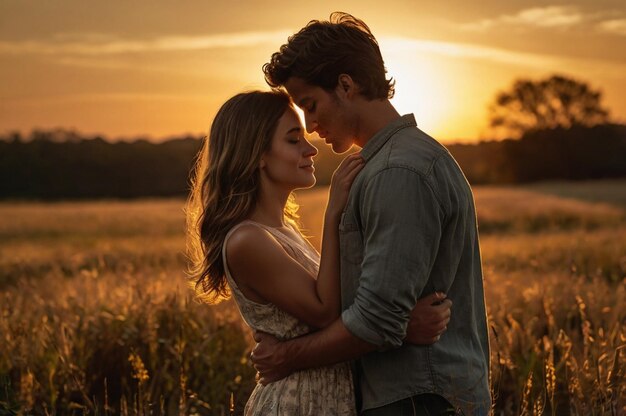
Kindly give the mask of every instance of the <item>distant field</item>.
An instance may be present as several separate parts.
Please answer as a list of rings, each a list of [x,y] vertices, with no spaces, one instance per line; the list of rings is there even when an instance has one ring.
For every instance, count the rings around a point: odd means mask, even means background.
[[[240,413],[254,382],[254,372],[247,360],[251,340],[231,302],[209,307],[194,300],[185,280],[183,201],[175,199],[126,202],[0,203],[0,414],[229,414],[231,392],[236,414]],[[522,187],[475,187],[475,197],[478,211],[492,347],[492,382],[496,414],[621,414],[626,412],[626,202],[626,180],[588,183],[552,183]],[[313,244],[318,244],[327,189],[320,188],[298,193],[302,223]]]
[[[625,205],[621,205],[621,201],[626,201],[626,179],[580,183],[581,189],[576,188],[578,184],[569,182],[541,184],[525,187],[479,186],[473,188],[477,208],[480,232],[484,234],[526,232],[544,232],[579,228],[588,229],[622,225],[626,223]],[[297,196],[304,228],[313,236],[312,241],[318,245],[323,212],[327,195],[327,188],[315,188],[299,192]],[[560,191],[564,196],[557,196]]]
[[[538,192],[554,195],[559,197],[577,199],[592,202],[602,202],[620,206],[626,209],[626,180],[622,179],[611,179],[613,180],[573,182],[545,182],[526,186],[527,189]]]

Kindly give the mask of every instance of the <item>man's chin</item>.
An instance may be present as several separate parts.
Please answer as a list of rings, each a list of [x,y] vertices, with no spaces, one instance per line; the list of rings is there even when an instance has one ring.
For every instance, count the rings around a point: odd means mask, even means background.
[[[347,145],[343,143],[333,143],[332,142],[331,147],[334,153],[338,154],[342,154],[348,151],[351,147],[351,145]]]

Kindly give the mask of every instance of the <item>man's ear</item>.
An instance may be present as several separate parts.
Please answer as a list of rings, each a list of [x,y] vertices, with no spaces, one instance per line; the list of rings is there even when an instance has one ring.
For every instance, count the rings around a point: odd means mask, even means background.
[[[356,92],[356,85],[354,81],[350,75],[346,74],[340,74],[338,78],[337,91],[340,94],[347,97],[347,98],[351,98]]]

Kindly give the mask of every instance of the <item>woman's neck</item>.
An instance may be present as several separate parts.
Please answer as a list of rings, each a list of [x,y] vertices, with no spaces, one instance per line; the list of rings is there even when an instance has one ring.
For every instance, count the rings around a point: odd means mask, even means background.
[[[255,207],[255,208],[249,218],[250,219],[259,223],[273,227],[284,227],[285,223],[284,210],[290,193],[278,192],[265,192],[261,191],[260,196]]]

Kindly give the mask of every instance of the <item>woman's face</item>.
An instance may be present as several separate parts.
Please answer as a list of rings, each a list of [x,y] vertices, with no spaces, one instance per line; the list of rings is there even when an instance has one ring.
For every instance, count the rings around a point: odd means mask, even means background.
[[[270,149],[264,153],[261,159],[261,176],[267,181],[270,186],[277,186],[289,191],[302,188],[308,188],[314,186],[316,179],[314,175],[313,158],[318,151],[304,136],[304,130],[298,117],[293,108],[289,107],[278,121],[277,127],[271,142]]]

